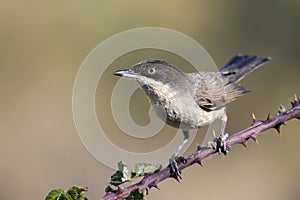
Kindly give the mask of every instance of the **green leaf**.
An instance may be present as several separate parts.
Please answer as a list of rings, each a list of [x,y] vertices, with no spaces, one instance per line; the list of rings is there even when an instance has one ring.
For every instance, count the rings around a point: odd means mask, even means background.
[[[135,165],[133,170],[131,171],[129,171],[128,167],[121,162],[119,162],[118,165],[118,171],[115,172],[111,177],[111,179],[110,184],[114,186],[119,186],[119,185],[130,181],[134,178],[138,177],[143,176],[146,174],[150,174],[155,173],[161,170],[162,169],[162,165],[154,165],[143,163],[137,164]]]
[[[118,171],[115,172],[111,177],[111,179],[110,184],[116,186],[117,186],[123,183],[122,180],[123,174],[122,172],[118,170]]]
[[[45,200],[87,200],[87,198],[83,196],[83,192],[87,191],[88,188],[87,187],[73,186],[67,191],[67,192],[62,189],[56,189],[51,191],[47,196]]]
[[[162,165],[154,165],[143,163],[139,163],[141,164],[136,164],[133,170],[132,169],[131,178],[142,176],[144,176],[146,174],[150,174],[155,173],[161,170],[162,169]]]
[[[132,192],[131,193],[129,196],[124,199],[125,200],[144,200],[144,195],[142,191],[141,193],[139,189],[137,189]]]
[[[128,167],[121,162],[118,163],[118,168],[119,170],[114,173],[111,177],[110,185],[111,184],[115,186],[117,186],[123,183],[127,182],[131,180],[131,174],[129,170],[128,171]]]
[[[123,182],[130,181],[131,179],[131,174],[127,166],[125,165],[121,162],[118,163],[119,170],[123,173],[123,177],[122,180]]]
[[[105,189],[105,193],[112,192],[113,190],[113,188],[109,186],[108,185]]]
[[[76,200],[87,199],[87,198],[83,196],[83,194],[86,190],[87,191],[88,188],[87,187],[73,186],[67,191],[67,193],[72,200]]]
[[[62,189],[55,189],[51,191],[50,192],[46,197],[45,200],[70,200],[67,197],[66,192]]]

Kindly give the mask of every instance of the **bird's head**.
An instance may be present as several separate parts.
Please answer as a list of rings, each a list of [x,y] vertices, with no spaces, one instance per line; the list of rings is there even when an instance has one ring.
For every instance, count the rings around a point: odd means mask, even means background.
[[[123,70],[119,70],[113,73],[114,75],[121,76],[131,79],[135,80],[143,87],[150,88],[154,90],[161,89],[166,86],[176,89],[179,84],[183,82],[187,82],[186,78],[184,73],[172,65],[164,61],[158,60],[145,60],[134,65],[128,69]]]

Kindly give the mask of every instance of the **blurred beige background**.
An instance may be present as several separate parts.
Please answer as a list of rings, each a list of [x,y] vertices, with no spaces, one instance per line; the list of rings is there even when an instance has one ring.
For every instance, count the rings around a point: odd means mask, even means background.
[[[235,0],[223,1],[170,1],[142,1],[138,0],[126,1],[64,1],[8,1],[2,0],[0,8],[0,104],[1,108],[0,123],[0,156],[1,160],[0,175],[0,199],[43,199],[52,188],[66,188],[76,184],[90,187],[87,196],[91,199],[100,199],[113,171],[96,160],[89,154],[79,140],[72,118],[72,90],[75,77],[80,65],[89,52],[99,43],[112,35],[132,28],[150,26],[170,28],[188,35],[203,45],[220,68],[232,56],[238,53],[245,53],[273,57],[272,61],[246,78],[242,84],[253,92],[231,104],[228,109],[229,118],[227,131],[232,133],[248,126],[251,121],[251,112],[255,112],[258,118],[265,118],[268,112],[274,114],[281,103],[289,107],[287,99],[296,93],[300,95],[299,63],[300,41],[300,2],[291,0],[287,1],[259,1],[243,2]],[[162,190],[151,190],[147,199],[251,199],[293,200],[300,199],[300,151],[298,147],[300,140],[300,121],[292,121],[282,128],[283,136],[279,137],[272,129],[259,138],[259,146],[251,142],[249,152],[238,146],[233,148],[228,160],[217,156],[204,161],[204,168],[194,166],[184,171],[182,185],[170,179],[158,185]],[[99,83],[96,99],[98,116],[108,119],[102,123],[112,131],[110,137],[114,141],[115,134],[121,134],[109,115],[105,118],[102,113],[108,112],[108,106],[111,90],[118,78],[111,75],[114,70],[133,64],[138,59],[156,55],[173,59],[170,55],[144,51],[140,57],[131,54],[116,61],[107,71]],[[136,123],[147,124],[147,119],[133,107],[131,111],[134,118],[141,120]],[[145,107],[147,100],[141,91],[137,91],[136,96],[140,99],[137,108]],[[135,142],[124,140],[123,146],[134,150]],[[162,133],[157,141],[167,141],[173,136]],[[201,136],[197,136],[195,142],[201,143]],[[192,145],[189,152],[196,148]],[[175,130],[167,128],[166,132]]]

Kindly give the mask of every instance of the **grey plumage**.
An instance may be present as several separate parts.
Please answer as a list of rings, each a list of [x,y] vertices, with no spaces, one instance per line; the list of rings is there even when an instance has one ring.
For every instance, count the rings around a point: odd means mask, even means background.
[[[198,128],[206,125],[218,118],[222,116],[225,111],[220,110],[233,100],[250,91],[237,84],[244,77],[270,59],[271,58],[261,58],[256,56],[240,55],[236,55],[218,72],[206,72],[184,73],[173,65],[161,60],[146,60],[136,64],[127,70],[119,70],[113,74],[124,76],[136,80],[146,92],[150,100],[152,105],[158,105],[156,113],[170,125],[176,127],[180,126],[187,129],[194,128]]]
[[[194,96],[200,107],[208,111],[218,109],[224,106],[233,101],[240,96],[244,95],[250,91],[239,85],[237,83],[241,80],[248,74],[258,68],[264,63],[270,60],[272,58],[261,58],[256,56],[242,55],[236,55],[218,72],[210,72],[188,73],[186,74],[192,85],[194,89]]]
[[[240,55],[236,55],[218,72],[203,72],[187,73],[183,72],[171,64],[160,60],[146,60],[136,64],[128,69],[116,71],[113,75],[123,76],[137,81],[145,91],[158,116],[167,123],[173,127],[177,127],[183,130],[184,138],[175,153],[170,160],[171,165],[173,170],[179,175],[175,159],[181,148],[187,140],[189,136],[189,129],[199,128],[204,126],[210,124],[218,118],[222,120],[223,124],[220,135],[223,141],[227,119],[225,110],[225,106],[240,96],[250,91],[238,84],[245,76],[265,63],[271,58],[261,58],[256,56]],[[220,151],[226,152],[226,148]]]

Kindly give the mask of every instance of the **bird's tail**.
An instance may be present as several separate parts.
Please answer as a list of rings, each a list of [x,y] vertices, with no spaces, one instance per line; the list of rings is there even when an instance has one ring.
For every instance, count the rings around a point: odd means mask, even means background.
[[[262,58],[256,56],[242,55],[235,55],[220,71],[224,76],[228,78],[229,82],[236,83],[240,81],[242,79],[248,74],[259,67],[263,64],[271,59],[270,57]]]

